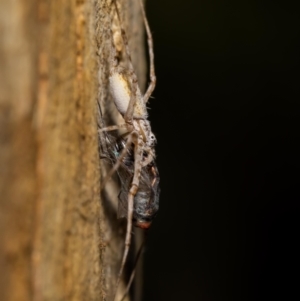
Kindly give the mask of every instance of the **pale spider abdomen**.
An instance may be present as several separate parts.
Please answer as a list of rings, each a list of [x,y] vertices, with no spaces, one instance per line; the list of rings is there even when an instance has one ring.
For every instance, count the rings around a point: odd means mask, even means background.
[[[126,113],[130,100],[132,93],[127,79],[125,74],[115,72],[109,78],[109,83],[110,91],[113,97],[114,102],[119,112],[123,115]],[[146,119],[148,116],[146,107],[144,102],[143,102],[139,88],[137,86],[136,97],[136,102],[134,107],[134,111],[133,118],[142,119]]]

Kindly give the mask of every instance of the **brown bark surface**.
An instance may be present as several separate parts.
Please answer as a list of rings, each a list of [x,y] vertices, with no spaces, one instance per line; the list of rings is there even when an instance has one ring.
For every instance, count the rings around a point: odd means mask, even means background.
[[[72,0],[65,1],[33,0],[23,1],[0,0],[0,7],[0,272],[0,287],[1,301],[110,300],[123,250],[124,230],[116,220],[116,214],[103,211],[103,202],[100,198],[101,183],[97,128],[97,100],[106,108],[112,107],[107,89],[108,63],[110,51],[111,27],[111,2],[104,0]],[[144,32],[137,0],[118,1],[132,50],[134,63],[137,68],[139,79],[143,78],[144,70],[142,39]],[[116,112],[111,109],[106,112],[118,120]]]

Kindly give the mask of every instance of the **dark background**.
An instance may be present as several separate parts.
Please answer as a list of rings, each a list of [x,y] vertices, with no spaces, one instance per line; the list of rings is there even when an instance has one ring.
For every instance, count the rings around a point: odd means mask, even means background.
[[[300,126],[299,122],[300,112],[300,52],[299,41],[300,33],[299,2],[292,1],[172,0],[147,0],[147,12],[154,39],[156,68],[158,83],[150,104],[150,117],[153,129],[158,138],[157,159],[161,177],[160,211],[150,231],[145,254],[145,266],[144,301],[177,300],[221,301],[226,300],[300,300],[299,279],[299,266],[300,164]]]

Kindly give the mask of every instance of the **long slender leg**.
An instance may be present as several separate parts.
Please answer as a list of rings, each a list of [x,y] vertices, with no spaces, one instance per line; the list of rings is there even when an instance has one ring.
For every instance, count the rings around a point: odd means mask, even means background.
[[[114,45],[113,39],[112,24],[112,19],[111,22],[111,54],[110,61],[111,65],[110,70],[110,75],[118,71],[118,62],[116,49]]]
[[[122,21],[121,20],[120,15],[116,2],[116,0],[112,0],[112,1],[114,4],[116,11],[118,19],[120,24],[121,34],[123,41],[125,49],[126,55],[128,56],[129,64],[129,68],[131,72],[131,69],[134,73],[134,70],[130,53],[128,40],[124,29],[122,25]]]
[[[115,296],[116,297],[118,287],[125,265],[128,255],[130,247],[131,241],[131,236],[132,224],[134,204],[134,198],[137,192],[139,186],[139,182],[141,171],[142,166],[141,164],[142,160],[143,148],[143,143],[142,139],[137,139],[137,141],[133,141],[135,146],[134,151],[135,162],[134,160],[134,174],[131,186],[128,197],[128,206],[127,225],[125,241],[125,246],[121,265],[117,280]]]
[[[116,125],[110,126],[103,128],[98,129],[98,131],[99,133],[111,131],[117,130],[121,128],[124,128],[128,126],[127,124],[122,124],[120,125]]]
[[[127,285],[123,296],[121,300],[119,301],[123,301],[126,296],[129,292],[130,288],[135,276],[136,272],[136,270],[137,264],[142,253],[143,247],[144,249],[145,242],[145,238],[144,238],[142,243],[140,247],[139,248],[138,253],[136,255],[135,261],[133,267],[132,274],[131,272],[130,278]]]
[[[147,19],[145,12],[144,6],[142,0],[139,0],[143,17],[144,22],[147,35],[148,51],[150,63],[150,83],[148,87],[146,92],[143,97],[143,101],[146,103],[150,97],[156,85],[156,79],[154,63],[154,53],[153,40],[150,28]]]
[[[132,220],[133,216],[134,194],[135,196],[134,191],[131,191],[130,189],[128,200],[128,208],[127,225],[125,243],[125,247],[122,260],[121,266],[118,274],[115,293],[114,300],[116,300],[116,297],[118,288],[120,281],[125,265],[129,251],[131,239]]]

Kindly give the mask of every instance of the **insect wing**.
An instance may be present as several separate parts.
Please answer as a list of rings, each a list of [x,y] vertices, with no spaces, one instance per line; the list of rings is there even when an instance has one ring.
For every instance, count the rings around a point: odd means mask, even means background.
[[[118,198],[119,199],[118,206],[118,218],[120,218],[127,217],[128,207],[128,196],[133,177],[133,171],[132,166],[128,166],[123,163],[122,163],[119,168],[117,172],[121,185],[121,186],[120,192]]]

